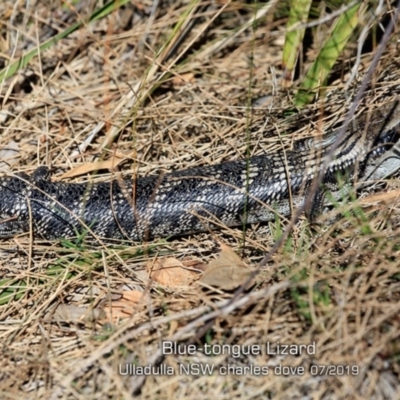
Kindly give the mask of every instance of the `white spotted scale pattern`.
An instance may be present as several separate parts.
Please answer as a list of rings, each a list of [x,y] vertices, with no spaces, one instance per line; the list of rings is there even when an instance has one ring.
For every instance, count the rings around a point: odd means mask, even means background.
[[[41,166],[31,177],[23,174],[0,179],[0,237],[9,237],[19,233],[29,231],[31,225],[36,236],[48,239],[56,239],[72,237],[88,232],[96,237],[142,241],[155,237],[174,236],[216,228],[220,223],[229,226],[273,220],[276,214],[287,216],[304,202],[305,195],[320,171],[326,157],[336,140],[339,129],[320,139],[308,139],[297,141],[291,151],[280,150],[246,160],[228,162],[212,166],[194,168],[162,175],[123,180],[122,184],[118,181],[91,184],[52,182],[47,169]],[[344,189],[338,187],[337,173],[348,176],[350,180],[361,175],[370,162],[369,154],[374,145],[388,141],[387,136],[398,139],[400,135],[399,126],[400,113],[398,104],[393,103],[377,110],[369,123],[360,120],[354,129],[349,129],[339,143],[335,151],[335,157],[327,164],[322,188],[316,193],[316,198],[323,198],[323,191],[329,189],[337,199]],[[391,109],[393,119],[387,123],[386,116]],[[380,155],[384,150],[382,146],[376,153]],[[316,201],[315,206],[317,210],[320,205]]]

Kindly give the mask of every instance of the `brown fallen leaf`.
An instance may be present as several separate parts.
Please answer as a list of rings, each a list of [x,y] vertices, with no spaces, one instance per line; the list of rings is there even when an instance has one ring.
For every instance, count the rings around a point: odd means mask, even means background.
[[[121,162],[130,157],[130,155],[120,154],[122,153],[115,153],[112,158],[107,160],[90,163],[83,164],[71,169],[62,175],[59,179],[69,178],[78,176],[83,175],[87,173],[103,169],[111,170],[120,164]]]
[[[369,204],[377,202],[393,202],[393,199],[397,201],[400,197],[400,191],[399,189],[395,189],[388,192],[381,193],[370,195],[362,199],[361,200],[361,204]]]
[[[179,86],[185,85],[185,84],[194,82],[195,74],[192,72],[187,72],[189,73],[182,74],[178,76],[173,77],[172,82],[174,86],[174,87]]]
[[[88,322],[97,321],[104,318],[104,314],[102,310],[97,308],[93,309],[89,307],[61,304],[51,309],[51,312],[47,313],[43,320],[49,321],[70,322]]]
[[[200,282],[206,285],[216,287],[225,290],[234,290],[244,283],[248,279],[252,272],[252,271],[230,247],[222,243],[221,244],[221,252],[217,258],[217,259],[211,261],[201,277]]]
[[[163,285],[172,287],[183,286],[188,286],[196,279],[198,275],[194,272],[187,269],[182,262],[172,257],[163,259],[149,262],[147,265],[147,269],[151,278],[158,283]]]
[[[208,265],[203,262],[195,259],[191,259],[187,258],[187,259],[181,259],[183,266],[192,270],[203,271],[206,269],[207,266]]]
[[[122,319],[128,318],[132,316],[137,311],[137,307],[138,303],[144,300],[143,298],[145,294],[144,292],[136,290],[127,290],[121,291],[121,295],[117,300],[113,300],[110,302],[105,301],[103,304],[103,311],[106,317],[105,318],[106,320],[114,323]]]
[[[11,140],[8,144],[0,149],[0,168],[2,172],[10,170],[10,167],[17,165],[19,162],[20,154],[20,150],[19,146],[15,141]]]

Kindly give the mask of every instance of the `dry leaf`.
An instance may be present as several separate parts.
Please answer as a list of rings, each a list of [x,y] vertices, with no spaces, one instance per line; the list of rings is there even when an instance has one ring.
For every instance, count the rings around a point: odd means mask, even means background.
[[[115,153],[112,158],[104,161],[101,161],[80,165],[68,171],[61,176],[60,179],[69,178],[79,176],[91,172],[103,169],[111,170],[120,164],[124,160],[130,157],[130,155],[120,154],[122,153]]]
[[[178,76],[174,76],[174,77],[172,80],[174,87],[179,86],[185,85],[185,84],[194,82],[194,78],[195,76],[193,72],[189,72],[189,73],[182,74]]]
[[[11,140],[9,143],[0,150],[0,160],[2,160],[0,163],[0,170],[2,171],[6,171],[10,170],[10,167],[18,164],[20,155],[20,151],[19,146],[15,141]]]
[[[4,124],[9,118],[11,114],[8,111],[3,109],[4,110],[0,110],[0,124]]]
[[[390,202],[394,200],[397,200],[400,196],[400,190],[396,189],[388,192],[380,193],[371,195],[362,199],[361,200],[361,204],[369,204],[377,202]]]
[[[110,302],[105,301],[103,309],[107,320],[110,321],[115,322],[119,320],[131,317],[133,313],[137,312],[137,306],[139,302],[143,301],[144,292],[136,290],[127,290],[121,292],[121,296],[118,300],[114,300]]]
[[[225,290],[234,290],[244,283],[248,279],[252,272],[252,271],[229,246],[221,243],[221,252],[217,259],[211,261],[205,271],[200,281],[201,282],[209,286],[213,286]]]
[[[184,266],[182,262],[172,257],[159,260],[154,261],[156,262],[149,262],[147,266],[150,276],[153,280],[163,285],[168,286],[174,287],[179,286],[188,286],[197,278],[197,274],[189,270]]]
[[[182,263],[186,268],[190,268],[192,270],[203,271],[205,270],[207,266],[208,265],[203,262],[198,260],[187,258],[189,259],[182,259]]]
[[[73,305],[59,304],[54,308],[43,318],[47,321],[74,322],[88,322],[97,321],[104,318],[104,314],[102,310],[98,309],[91,309],[88,307],[80,307]]]

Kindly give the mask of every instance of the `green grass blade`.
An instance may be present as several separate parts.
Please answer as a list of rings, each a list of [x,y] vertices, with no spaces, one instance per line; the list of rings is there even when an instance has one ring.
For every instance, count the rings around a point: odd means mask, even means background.
[[[23,280],[6,279],[0,281],[0,306],[8,303],[12,300],[18,300],[29,291],[26,282]]]
[[[324,84],[325,80],[349,39],[359,23],[360,18],[364,13],[367,7],[361,7],[363,3],[357,3],[340,16],[337,20],[330,34],[309,71],[295,98],[295,102],[296,106],[301,107],[311,102],[315,95],[315,90]]]
[[[283,51],[282,65],[285,71],[283,86],[287,87],[291,85],[293,77],[293,73],[298,57],[300,47],[304,36],[305,30],[304,25],[307,21],[309,14],[312,0],[298,0],[296,1],[292,0],[287,26],[287,33],[285,37],[285,41]]]

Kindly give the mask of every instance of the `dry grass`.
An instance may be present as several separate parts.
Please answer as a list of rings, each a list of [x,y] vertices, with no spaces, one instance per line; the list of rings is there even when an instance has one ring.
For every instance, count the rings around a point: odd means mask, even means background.
[[[162,285],[149,279],[145,267],[170,256],[200,268],[219,253],[219,240],[232,246],[249,266],[255,267],[281,234],[279,224],[249,227],[244,241],[242,229],[224,229],[219,233],[200,234],[172,240],[124,246],[40,242],[25,236],[0,243],[1,274],[9,287],[21,286],[18,296],[1,300],[0,336],[1,340],[0,383],[2,398],[129,398],[135,396],[145,399],[213,398],[400,399],[400,319],[399,218],[398,193],[393,180],[390,193],[353,203],[353,213],[347,205],[341,219],[337,209],[320,219],[320,225],[312,228],[306,220],[301,220],[268,265],[260,270],[254,288],[231,301],[232,293],[206,290],[195,282],[183,287]],[[99,21],[86,25],[33,60],[28,67],[2,85],[3,105],[0,146],[7,149],[12,141],[18,142],[18,157],[9,161],[12,171],[32,172],[39,164],[53,167],[55,180],[75,167],[113,158],[117,152],[127,156],[121,170],[141,175],[214,163],[260,153],[289,142],[293,136],[278,137],[287,130],[278,117],[291,99],[279,90],[280,68],[285,19],[277,8],[281,2],[258,5],[265,15],[257,28],[234,32],[254,17],[251,6],[236,2],[222,2],[200,10],[202,17],[169,59],[161,46],[173,44],[178,35],[171,35],[171,26],[193,20],[193,15],[185,16],[190,3],[160,2],[152,15],[152,2],[146,0],[130,4]],[[5,1],[1,12],[10,25],[1,25],[2,53],[6,63],[88,14],[95,2],[81,1],[76,12],[59,1],[38,2],[25,11],[23,2]],[[266,352],[266,344],[315,345],[315,354],[271,355]],[[162,355],[162,340],[198,346],[196,354]],[[141,376],[120,374],[129,366],[153,366],[157,372],[174,368],[175,374]],[[207,355],[199,351],[205,344],[240,349],[243,354]],[[336,70],[346,78],[334,82],[340,92],[348,74],[348,62],[355,52],[352,46]],[[181,366],[202,363],[215,368],[214,373],[184,373]],[[313,122],[292,128],[297,138],[322,125],[319,117]],[[250,100],[268,94],[263,108],[250,111]],[[392,64],[396,49],[388,45],[384,63]],[[261,346],[261,354],[245,355],[247,346]],[[121,296],[138,292],[144,293],[137,303]],[[366,68],[374,52],[363,57],[360,71]],[[256,376],[255,366],[269,370],[267,376]],[[103,170],[95,175],[107,180],[111,173]],[[278,373],[281,366],[292,367],[285,376]],[[343,107],[341,103],[332,106],[332,115]],[[307,55],[311,60],[316,49],[310,48]],[[223,366],[234,368],[224,376]],[[72,179],[82,181],[88,177],[78,176]],[[315,366],[331,367],[317,370]]]

